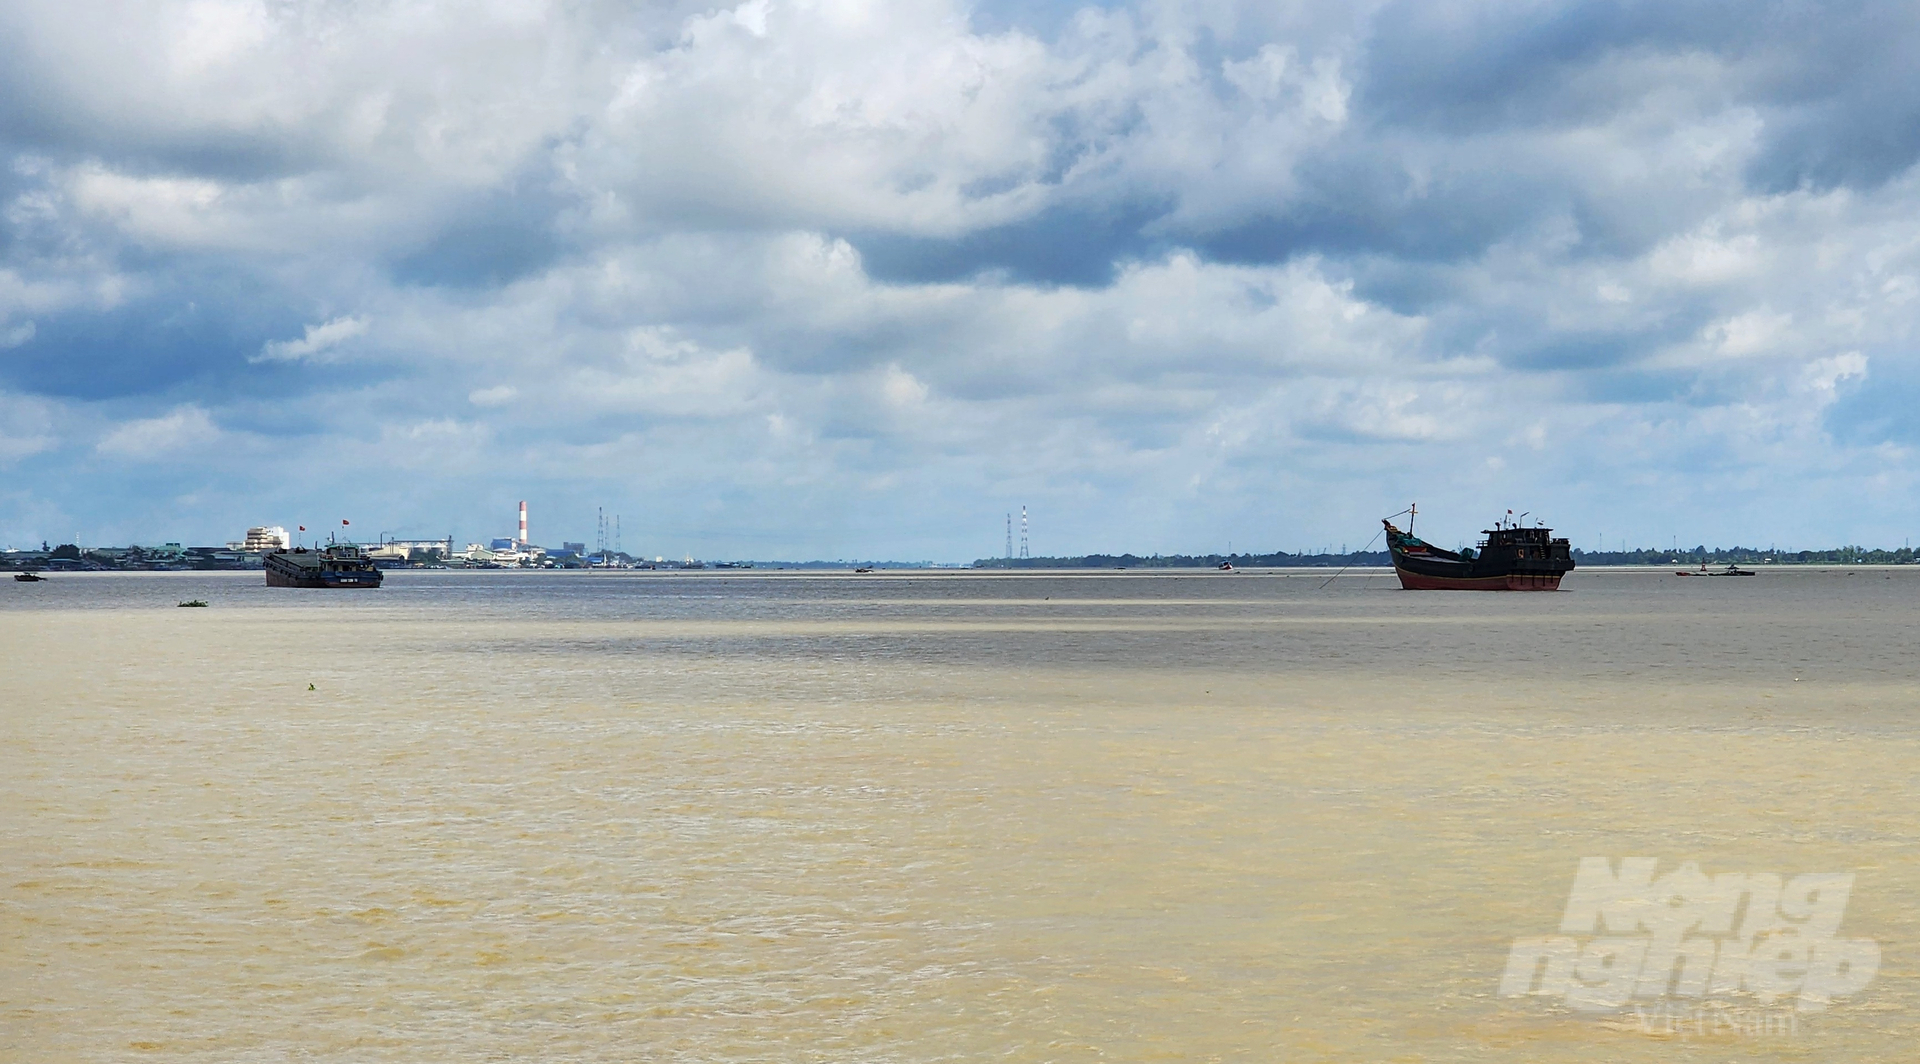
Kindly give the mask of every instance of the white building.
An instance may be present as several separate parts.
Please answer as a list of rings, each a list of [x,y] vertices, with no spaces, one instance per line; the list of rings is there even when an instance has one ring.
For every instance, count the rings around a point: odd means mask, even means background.
[[[250,552],[263,552],[287,548],[291,542],[283,526],[256,526],[248,529],[244,541],[239,545],[239,549]]]

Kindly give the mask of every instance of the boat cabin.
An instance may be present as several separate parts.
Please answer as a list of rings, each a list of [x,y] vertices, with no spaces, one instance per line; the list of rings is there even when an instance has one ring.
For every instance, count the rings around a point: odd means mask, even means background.
[[[1479,545],[1481,556],[1490,560],[1501,559],[1531,560],[1570,559],[1570,544],[1567,538],[1551,538],[1551,529],[1539,527],[1502,527],[1482,532],[1487,538]]]

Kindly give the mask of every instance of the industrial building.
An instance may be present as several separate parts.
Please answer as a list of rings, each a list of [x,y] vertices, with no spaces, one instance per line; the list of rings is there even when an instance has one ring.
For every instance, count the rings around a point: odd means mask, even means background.
[[[228,548],[251,553],[261,553],[288,548],[291,544],[287,531],[283,526],[254,526],[247,530],[243,541],[227,543]]]

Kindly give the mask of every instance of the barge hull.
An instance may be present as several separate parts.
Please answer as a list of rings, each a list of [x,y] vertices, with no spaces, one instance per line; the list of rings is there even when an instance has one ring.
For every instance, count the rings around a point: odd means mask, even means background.
[[[1558,590],[1561,578],[1560,573],[1519,573],[1482,577],[1449,577],[1416,573],[1396,565],[1396,571],[1403,589],[1412,590],[1482,590],[1553,591]]]
[[[266,572],[266,585],[272,587],[326,589],[331,588],[378,588],[382,581],[377,577],[369,578],[357,573],[328,574],[314,577],[288,575],[269,568]]]

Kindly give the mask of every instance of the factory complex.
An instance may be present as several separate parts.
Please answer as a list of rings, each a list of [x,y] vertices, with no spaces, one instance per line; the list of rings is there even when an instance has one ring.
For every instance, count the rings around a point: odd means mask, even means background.
[[[126,570],[145,571],[262,569],[269,552],[323,545],[326,537],[307,534],[307,528],[297,525],[292,535],[283,525],[262,525],[249,528],[242,537],[219,546],[186,546],[174,541],[157,546],[83,547],[73,544],[0,550],[0,571],[87,571]],[[591,551],[584,542],[564,542],[557,549],[536,545],[528,537],[526,502],[519,503],[517,534],[457,548],[453,536],[437,540],[404,540],[381,537],[377,543],[362,544],[368,556],[382,569],[409,568],[562,569],[610,568],[629,569],[706,569],[710,565],[690,558],[680,561],[638,559],[602,543]],[[733,564],[719,563],[713,568],[734,568]],[[335,531],[333,538],[348,538]],[[341,529],[351,528],[343,519]]]

